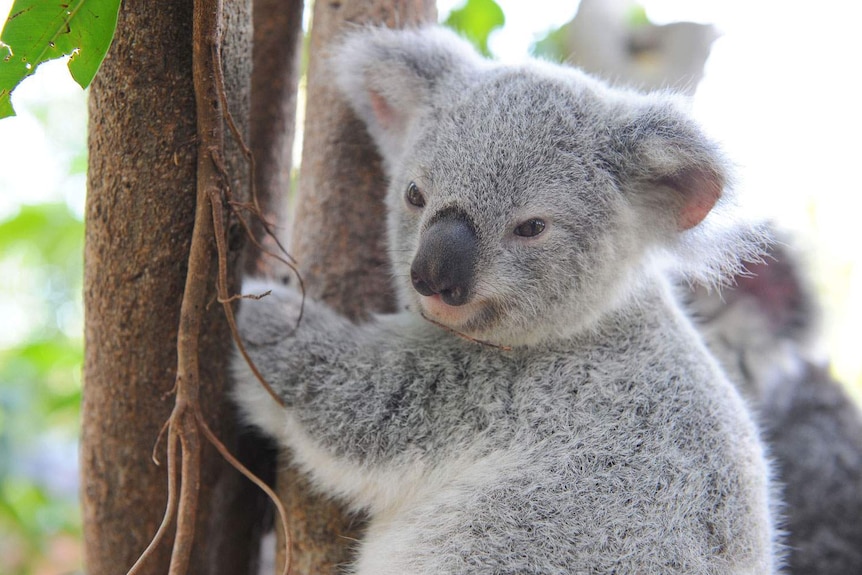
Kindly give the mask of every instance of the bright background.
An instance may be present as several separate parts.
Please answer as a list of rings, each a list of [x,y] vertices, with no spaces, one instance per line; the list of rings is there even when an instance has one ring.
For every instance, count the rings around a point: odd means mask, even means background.
[[[69,76],[62,61],[44,65],[12,95],[19,116],[0,121],[0,573],[47,575],[72,571],[80,564],[80,522],[77,506],[77,436],[82,334],[81,267],[86,157],[86,97]],[[643,0],[647,17],[656,24],[682,20],[714,24],[721,30],[694,101],[694,113],[740,165],[740,187],[753,211],[773,218],[803,239],[814,279],[822,294],[827,318],[822,352],[831,359],[835,375],[862,397],[862,361],[858,327],[862,321],[862,226],[859,220],[861,188],[858,166],[862,158],[862,123],[858,29],[862,20],[862,8],[858,3],[834,0],[811,3],[770,0]],[[507,23],[488,38],[488,50],[501,60],[516,61],[526,57],[533,43],[574,16],[578,3],[555,0],[499,0]],[[441,21],[463,0],[440,0]],[[0,0],[0,14],[7,14],[12,0]],[[471,4],[494,4],[489,0],[471,0]]]

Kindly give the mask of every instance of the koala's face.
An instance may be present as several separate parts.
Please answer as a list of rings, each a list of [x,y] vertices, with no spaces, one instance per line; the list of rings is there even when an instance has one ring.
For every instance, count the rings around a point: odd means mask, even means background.
[[[389,241],[394,277],[402,305],[448,328],[480,340],[503,345],[526,345],[572,335],[615,305],[638,270],[645,249],[697,225],[706,216],[722,192],[724,177],[714,149],[668,98],[641,96],[614,90],[574,70],[535,62],[516,69],[485,61],[451,32],[431,28],[407,31],[368,29],[351,34],[335,54],[336,81],[355,112],[363,119],[381,153],[389,178]]]
[[[606,136],[595,131],[596,113],[603,107],[588,94],[575,95],[564,83],[524,75],[524,71],[505,71],[491,76],[434,111],[434,121],[415,140],[389,185],[390,249],[394,273],[404,304],[428,318],[475,338],[508,345],[532,342],[561,334],[592,319],[599,301],[607,301],[617,279],[626,274],[608,273],[609,262],[624,260],[631,249],[628,234],[622,225],[630,213],[607,166],[597,152]]]

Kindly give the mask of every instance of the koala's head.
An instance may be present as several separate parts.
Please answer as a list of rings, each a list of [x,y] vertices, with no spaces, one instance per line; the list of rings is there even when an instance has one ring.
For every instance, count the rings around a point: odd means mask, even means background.
[[[333,54],[337,84],[379,147],[389,179],[389,249],[401,304],[465,335],[500,344],[521,345],[567,336],[587,326],[610,307],[616,305],[639,276],[646,253],[698,226],[722,195],[726,177],[722,157],[669,96],[645,96],[608,87],[574,69],[536,62],[513,68],[484,60],[465,42],[444,29],[404,30],[366,29],[349,35]]]

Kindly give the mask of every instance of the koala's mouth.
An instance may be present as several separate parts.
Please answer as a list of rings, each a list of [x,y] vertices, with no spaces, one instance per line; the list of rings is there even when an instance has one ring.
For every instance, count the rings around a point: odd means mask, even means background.
[[[490,300],[484,300],[474,299],[466,303],[456,306],[447,304],[439,294],[434,294],[427,296],[419,296],[421,311],[426,317],[451,329],[465,334],[478,336],[484,333],[495,324],[495,307]]]
[[[424,313],[432,318],[450,327],[455,328],[462,326],[471,317],[475,311],[476,304],[471,302],[456,306],[448,304],[444,301],[440,294],[434,294],[427,296],[420,296],[420,304]]]

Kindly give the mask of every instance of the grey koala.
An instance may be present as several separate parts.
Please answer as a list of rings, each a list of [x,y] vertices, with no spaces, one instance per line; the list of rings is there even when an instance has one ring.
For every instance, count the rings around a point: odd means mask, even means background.
[[[822,361],[816,361],[810,348],[818,333],[819,305],[805,277],[805,267],[790,246],[775,244],[766,262],[752,265],[749,274],[738,277],[735,288],[719,292],[699,286],[691,292],[688,303],[709,346],[754,409],[775,465],[777,478],[782,487],[787,549],[787,573],[796,575],[862,574],[862,414],[840,383],[832,379]]]
[[[252,357],[287,407],[275,404],[241,359],[235,361],[236,398],[246,419],[287,446],[318,488],[367,512],[371,518],[351,572],[361,574],[769,574],[778,569],[769,472],[755,426],[740,396],[726,379],[674,299],[660,264],[677,256],[706,262],[705,270],[734,271],[737,259],[721,247],[751,248],[745,236],[721,236],[723,227],[708,224],[721,210],[727,173],[724,159],[671,97],[614,90],[576,70],[535,61],[514,68],[482,59],[452,32],[430,28],[406,31],[367,29],[352,33],[334,51],[335,81],[376,142],[388,174],[388,242],[401,312],[356,326],[319,302],[307,301],[302,322],[296,326],[301,297],[294,289],[265,284],[247,285],[245,290],[272,289],[272,296],[243,303],[239,323]]]

